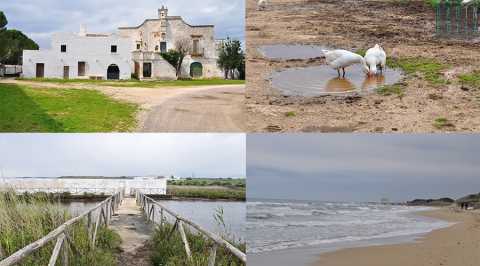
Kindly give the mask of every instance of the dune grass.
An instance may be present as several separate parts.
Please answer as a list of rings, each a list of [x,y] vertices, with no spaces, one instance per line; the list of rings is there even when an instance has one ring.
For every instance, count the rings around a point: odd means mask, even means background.
[[[136,87],[151,88],[174,87],[193,87],[197,86],[220,85],[228,85],[245,84],[245,80],[238,80],[210,79],[203,79],[181,80],[162,80],[142,81],[133,79],[127,80],[120,80],[116,81],[112,80],[101,80],[79,79],[63,79],[43,78],[39,78],[29,79],[21,78],[18,80],[23,80],[41,82],[60,84],[86,84],[102,86],[125,87]]]
[[[41,238],[71,218],[71,214],[64,207],[48,198],[39,195],[31,196],[19,196],[12,192],[0,192],[0,260],[4,259],[16,251],[33,242]],[[115,253],[120,243],[120,239],[118,235],[112,231],[106,228],[100,227],[98,232],[96,250],[90,247],[85,223],[83,222],[71,226],[68,231],[75,248],[69,250],[70,257],[69,265],[116,265]],[[48,244],[24,259],[20,265],[28,266],[47,265],[55,242],[54,240]]]
[[[213,241],[207,239],[199,234],[193,233],[185,227],[185,232],[189,243],[192,254],[192,259],[188,260],[181,237],[177,230],[172,233],[173,225],[166,223],[163,227],[157,227],[154,233],[152,242],[153,242],[152,258],[151,258],[154,266],[179,266],[177,265],[193,266],[208,265],[208,260],[210,248],[213,246]],[[246,265],[230,253],[223,247],[219,247],[217,250],[216,263],[217,266],[235,266]],[[230,241],[228,241],[245,253],[246,248],[245,243]],[[221,213],[215,218],[220,224],[224,220]]]
[[[0,128],[0,132],[115,132],[121,132],[132,131],[136,126],[136,114],[139,108],[137,105],[122,102],[112,99],[101,93],[93,90],[33,88],[26,86],[11,84],[0,84]]]

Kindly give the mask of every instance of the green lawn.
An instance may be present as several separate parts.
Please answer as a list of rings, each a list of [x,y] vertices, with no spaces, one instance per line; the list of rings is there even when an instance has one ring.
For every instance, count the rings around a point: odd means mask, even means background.
[[[150,88],[173,87],[203,86],[212,85],[228,85],[245,84],[245,80],[235,80],[213,79],[184,80],[159,80],[151,81],[127,80],[121,80],[117,81],[107,80],[100,80],[78,79],[51,79],[44,78],[40,79],[19,79],[21,80],[47,82],[59,84],[89,84],[103,86],[126,87],[145,87]]]
[[[130,131],[134,129],[136,125],[136,114],[138,110],[138,106],[133,104],[125,103],[114,100],[99,92],[93,90],[32,88],[27,86],[4,84],[0,84],[0,132],[121,132]]]

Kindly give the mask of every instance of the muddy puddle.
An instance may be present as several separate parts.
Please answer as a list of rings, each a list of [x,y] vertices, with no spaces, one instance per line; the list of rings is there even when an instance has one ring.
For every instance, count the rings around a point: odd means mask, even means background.
[[[258,48],[259,52],[266,58],[274,60],[280,60],[303,59],[308,59],[320,57],[323,57],[322,49],[329,49],[324,46],[312,45],[290,44],[291,45],[280,44],[278,45],[265,45]]]
[[[383,85],[391,85],[399,82],[402,78],[403,74],[400,70],[387,68],[386,72],[382,75],[378,75],[369,77],[362,71],[362,67],[358,65],[351,66],[346,69],[346,74],[345,78],[339,78],[337,71],[326,65],[301,68],[295,68],[274,72],[271,77],[272,86],[280,91],[283,95],[290,96],[296,96],[311,97],[332,94],[347,94],[352,92],[365,93],[371,92]]]

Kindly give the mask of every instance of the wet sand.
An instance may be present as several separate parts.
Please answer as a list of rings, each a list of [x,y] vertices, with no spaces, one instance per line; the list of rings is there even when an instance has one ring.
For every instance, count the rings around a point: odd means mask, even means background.
[[[317,262],[312,265],[325,266],[405,266],[426,266],[430,265],[455,266],[478,266],[480,261],[480,212],[457,212],[449,208],[443,208],[435,211],[422,212],[421,215],[444,220],[456,223],[455,225],[434,231],[412,243],[345,249],[329,253],[321,254]]]

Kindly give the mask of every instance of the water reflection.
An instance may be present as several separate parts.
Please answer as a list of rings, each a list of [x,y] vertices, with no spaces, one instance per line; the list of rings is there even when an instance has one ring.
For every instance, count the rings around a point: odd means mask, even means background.
[[[382,75],[368,76],[363,73],[361,66],[357,65],[347,68],[347,73],[345,78],[338,77],[337,71],[325,65],[302,68],[297,68],[289,69],[273,73],[271,78],[273,87],[279,89],[283,95],[311,97],[328,94],[346,93],[355,91],[360,92],[370,92],[383,85],[390,85],[399,82],[402,77],[402,71],[395,69],[390,69]]]

